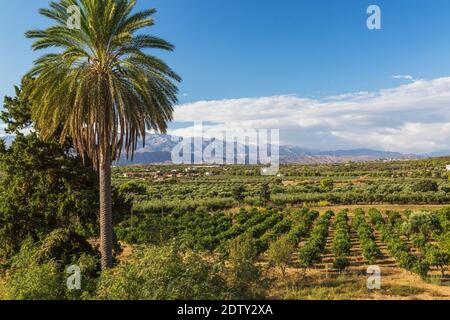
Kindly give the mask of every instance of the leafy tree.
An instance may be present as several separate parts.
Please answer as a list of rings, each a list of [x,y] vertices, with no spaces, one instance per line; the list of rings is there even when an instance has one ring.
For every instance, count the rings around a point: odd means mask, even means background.
[[[272,266],[278,267],[281,269],[283,277],[285,277],[286,269],[289,265],[291,261],[295,248],[294,244],[286,237],[282,237],[277,240],[271,243],[268,250],[267,255],[269,263]]]
[[[23,129],[31,126],[31,111],[29,97],[28,93],[23,91],[22,88],[31,85],[32,79],[25,77],[22,81],[21,86],[15,86],[15,96],[13,97],[6,96],[4,99],[4,108],[7,110],[0,112],[0,119],[7,125],[5,131],[7,133],[16,133]]]
[[[409,216],[409,221],[412,233],[419,233],[424,236],[426,240],[428,240],[432,232],[440,229],[439,217],[431,213],[427,212],[415,212]]]
[[[247,234],[239,237],[233,240],[229,243],[229,251],[230,273],[231,285],[234,297],[238,297],[240,299],[249,299],[260,298],[262,294],[260,291],[260,282],[261,272],[256,264],[257,260],[257,252],[255,242],[251,236]]]
[[[233,196],[236,201],[241,205],[241,204],[245,198],[245,188],[243,185],[239,185],[233,189]]]
[[[132,197],[136,195],[145,195],[147,191],[145,184],[133,181],[128,181],[128,182],[121,184],[117,189],[119,193],[126,195],[130,197]]]
[[[325,192],[329,192],[333,190],[334,186],[334,181],[330,179],[324,179],[320,181],[320,189]]]
[[[263,206],[266,206],[270,201],[271,197],[271,193],[270,186],[268,183],[265,183],[261,185],[259,191],[259,196]]]
[[[70,154],[70,150],[63,148],[58,143],[46,143],[39,140],[37,134],[33,133],[27,136],[18,133],[10,148],[0,147],[0,166],[3,173],[3,178],[0,183],[0,246],[0,250],[4,256],[10,256],[19,249],[21,242],[30,236],[35,240],[57,228],[65,228],[70,226],[83,235],[92,236],[96,229],[97,216],[95,210],[98,205],[97,175],[92,171],[85,169],[79,158]]]
[[[435,246],[430,246],[426,251],[426,261],[431,265],[439,267],[441,271],[443,278],[445,275],[445,267],[450,264],[450,253],[443,250]]]
[[[95,171],[83,165],[81,158],[75,154],[69,139],[63,146],[54,141],[43,142],[39,137],[39,133],[32,127],[31,112],[31,105],[26,93],[31,80],[24,78],[20,87],[16,87],[16,94],[15,98],[5,97],[4,110],[1,115],[2,120],[6,122],[7,126],[6,131],[15,134],[15,139],[8,148],[4,142],[0,143],[0,168],[2,172],[2,178],[0,182],[0,256],[8,258],[15,254],[20,248],[22,241],[30,237],[36,241],[44,237],[54,230],[60,228],[69,230],[85,237],[91,237],[97,233],[98,209],[98,176]],[[114,192],[114,214],[118,219],[132,209],[119,193]],[[31,129],[31,134],[25,135],[19,131],[23,129]]]
[[[412,186],[412,190],[416,192],[434,192],[438,191],[439,187],[437,183],[435,181],[427,179],[428,180],[422,180],[416,183]]]
[[[404,221],[406,222],[403,222],[400,228],[401,234],[407,237],[407,238],[409,242],[411,235],[413,235],[412,226],[410,222],[408,221]]]
[[[317,222],[314,227],[308,240],[299,250],[299,262],[302,267],[306,269],[321,261],[321,254],[325,247],[331,218],[335,215],[333,212],[329,210],[317,220]]]
[[[54,141],[44,142],[40,140],[37,133],[33,132],[28,135],[21,134],[19,130],[26,129],[32,124],[30,116],[30,104],[24,89],[30,83],[30,79],[24,78],[21,87],[16,87],[16,94],[15,98],[5,97],[4,108],[0,118],[7,123],[6,131],[15,134],[15,138],[8,149],[4,142],[0,143],[0,167],[3,175],[0,186],[0,255],[8,258],[18,251],[22,241],[31,236],[35,240],[57,228],[63,228],[70,227],[87,236],[94,234],[97,217],[95,209],[98,205],[97,176],[94,171],[84,167],[80,158],[73,154],[69,142],[62,146]]]
[[[35,65],[28,75],[37,80],[32,83],[29,94],[30,99],[33,103],[32,116],[43,140],[52,139],[56,133],[60,135],[59,143],[64,143],[67,137],[71,138],[75,148],[83,159],[88,158],[99,172],[100,212],[100,245],[103,269],[112,268],[113,227],[112,210],[111,165],[112,161],[119,159],[124,148],[128,158],[135,151],[138,139],[144,137],[148,129],[165,132],[167,128],[167,122],[172,120],[173,106],[177,101],[175,81],[182,80],[163,61],[151,55],[144,53],[143,49],[154,49],[173,50],[173,45],[157,37],[136,33],[143,28],[154,25],[153,15],[156,11],[152,9],[133,13],[136,1],[132,0],[61,0],[47,9],[41,9],[39,13],[55,21],[54,25],[45,30],[33,30],[26,33],[27,37],[36,39],[32,49],[37,50],[54,47],[58,49],[55,53],[49,53],[36,60]],[[79,28],[67,28],[67,22],[70,17],[67,8],[72,5],[76,5],[80,8],[81,19]]]

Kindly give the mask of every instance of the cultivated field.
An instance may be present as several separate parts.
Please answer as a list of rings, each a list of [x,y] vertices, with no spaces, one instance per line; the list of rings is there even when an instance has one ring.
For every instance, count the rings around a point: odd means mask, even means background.
[[[254,290],[268,298],[283,299],[450,299],[450,258],[449,235],[450,209],[446,208],[450,201],[450,183],[445,166],[450,160],[443,158],[427,160],[335,165],[298,165],[284,166],[277,177],[263,177],[259,175],[260,167],[236,166],[159,166],[116,168],[114,182],[120,191],[128,194],[133,203],[133,214],[115,226],[117,237],[127,249],[127,255],[138,245],[155,245],[176,240],[214,260],[222,261],[228,269],[240,251],[243,259],[258,269],[258,279],[249,279],[256,282]],[[379,266],[381,273],[381,288],[372,290],[367,289],[368,266]]]

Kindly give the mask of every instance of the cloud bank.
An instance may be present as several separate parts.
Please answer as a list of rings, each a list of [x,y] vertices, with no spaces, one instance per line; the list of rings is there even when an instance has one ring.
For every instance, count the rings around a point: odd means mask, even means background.
[[[222,131],[228,129],[280,129],[281,143],[323,150],[366,148],[407,153],[428,153],[450,149],[450,77],[428,80],[419,80],[390,89],[385,89],[375,92],[359,92],[327,97],[320,99],[310,99],[290,95],[210,101],[202,101],[177,106],[175,113],[175,121],[189,123],[200,120],[206,122],[208,130]],[[185,136],[192,135],[192,126],[174,130],[170,134]]]

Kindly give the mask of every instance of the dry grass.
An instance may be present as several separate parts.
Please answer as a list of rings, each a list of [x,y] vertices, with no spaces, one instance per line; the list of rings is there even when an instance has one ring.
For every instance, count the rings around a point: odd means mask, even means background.
[[[5,285],[4,280],[1,276],[0,278],[0,301],[6,299],[6,294],[4,286]]]
[[[450,300],[450,286],[443,284],[437,270],[430,272],[431,276],[428,282],[423,281],[420,277],[399,267],[395,260],[388,253],[386,247],[381,241],[378,233],[375,233],[376,241],[384,256],[375,263],[381,268],[381,290],[367,290],[367,269],[369,265],[362,256],[360,245],[357,235],[352,231],[352,247],[349,257],[350,265],[343,274],[332,269],[334,257],[331,248],[334,231],[332,227],[329,232],[325,249],[322,255],[322,262],[307,270],[292,268],[288,269],[285,279],[278,270],[270,270],[269,275],[274,280],[269,291],[269,297],[273,299],[308,300]],[[293,267],[297,261],[297,253],[293,255]]]

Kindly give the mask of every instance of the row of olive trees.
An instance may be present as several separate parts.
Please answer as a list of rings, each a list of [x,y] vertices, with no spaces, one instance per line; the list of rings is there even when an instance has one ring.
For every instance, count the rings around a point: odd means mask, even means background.
[[[334,238],[332,244],[332,251],[335,257],[334,262],[334,267],[340,271],[344,270],[349,264],[349,260],[348,257],[350,253],[351,245],[351,237],[350,228],[348,222],[348,210],[343,210],[337,214],[334,224],[334,232],[335,230]]]
[[[449,233],[441,224],[440,218],[439,214],[435,214],[428,212],[412,212],[400,226],[400,231],[407,237],[412,239],[412,244],[419,249],[425,260],[429,265],[439,268],[443,277],[445,274],[445,269],[450,263],[450,249],[444,245],[445,239],[449,237]],[[445,223],[446,218],[441,214],[441,220]],[[437,239],[437,243],[433,242]]]
[[[352,224],[358,235],[360,241],[362,253],[363,257],[370,263],[368,264],[374,264],[377,259],[381,257],[381,252],[375,241],[374,231],[372,227],[368,224],[366,220],[364,211],[361,209],[356,209],[353,214]]]

